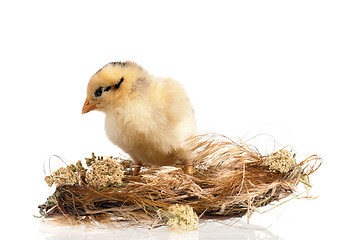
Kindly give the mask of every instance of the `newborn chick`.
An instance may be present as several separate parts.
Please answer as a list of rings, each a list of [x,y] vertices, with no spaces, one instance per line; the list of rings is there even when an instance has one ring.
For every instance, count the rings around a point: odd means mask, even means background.
[[[193,110],[187,94],[181,85],[177,82],[169,78],[160,78],[152,76],[145,70],[133,62],[113,62],[106,65],[92,76],[88,84],[87,91],[87,97],[83,106],[82,113],[84,114],[92,110],[98,110],[105,113],[105,129],[109,140],[126,152],[135,161],[134,175],[138,174],[143,163],[144,164],[159,166],[174,164],[179,159],[187,166],[186,172],[191,174],[193,170],[191,155],[187,154],[188,150],[185,140],[196,133],[196,123]]]

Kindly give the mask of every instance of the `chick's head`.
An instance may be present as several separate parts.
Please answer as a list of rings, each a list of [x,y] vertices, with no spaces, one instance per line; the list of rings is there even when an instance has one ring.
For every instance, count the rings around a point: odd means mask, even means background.
[[[131,62],[113,62],[106,65],[94,74],[89,81],[87,88],[87,96],[82,111],[83,114],[93,110],[97,110],[105,112],[118,108],[129,102],[130,98],[136,95],[138,88],[137,86],[142,85],[141,82],[144,82],[147,72],[135,63]]]

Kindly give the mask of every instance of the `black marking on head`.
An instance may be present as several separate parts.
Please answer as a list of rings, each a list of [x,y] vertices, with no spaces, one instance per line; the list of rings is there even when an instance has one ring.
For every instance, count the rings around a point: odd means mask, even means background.
[[[110,90],[111,88],[111,86],[109,86],[105,88],[104,91],[105,92]]]
[[[116,88],[114,89],[119,89],[120,87],[120,86],[124,80],[123,76],[117,84],[116,83],[114,87]]]
[[[118,61],[116,62],[112,62],[109,64],[116,65],[125,66],[126,64],[126,62],[122,62]]]
[[[94,95],[96,97],[100,97],[102,95],[103,91],[103,87],[99,86],[101,87],[99,87],[95,90]]]

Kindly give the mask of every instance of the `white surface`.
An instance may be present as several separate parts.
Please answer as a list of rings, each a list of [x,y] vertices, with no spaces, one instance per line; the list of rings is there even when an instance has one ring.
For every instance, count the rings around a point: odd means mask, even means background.
[[[345,67],[344,5],[343,1],[235,1],[172,1],[168,4],[160,1],[58,1],[54,3],[43,1],[1,1],[0,6],[1,36],[0,40],[1,112],[1,197],[2,235],[12,234],[12,239],[163,239],[214,239],[339,239],[342,235],[342,216],[344,153],[344,91]],[[172,77],[182,82],[189,94],[196,112],[200,132],[219,132],[234,139],[238,137],[249,138],[260,133],[272,134],[279,143],[292,145],[300,160],[312,154],[319,154],[324,160],[324,164],[318,172],[311,176],[314,187],[311,194],[321,196],[314,201],[294,200],[265,214],[254,214],[250,225],[238,223],[234,226],[229,222],[201,224],[199,231],[185,234],[177,234],[161,229],[152,231],[140,229],[114,230],[87,230],[67,227],[55,227],[41,223],[31,215],[38,214],[37,205],[43,202],[52,191],[44,183],[43,163],[53,154],[58,154],[67,161],[74,162],[94,152],[105,155],[115,155],[119,152],[106,138],[103,128],[103,115],[95,112],[82,116],[81,110],[85,97],[86,85],[90,76],[108,61],[134,60],[155,75]],[[272,144],[269,137],[260,137],[255,141],[263,151]]]

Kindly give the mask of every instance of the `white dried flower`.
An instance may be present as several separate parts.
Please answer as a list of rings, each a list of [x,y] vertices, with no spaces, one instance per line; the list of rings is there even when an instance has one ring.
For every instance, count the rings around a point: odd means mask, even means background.
[[[283,149],[280,150],[275,152],[270,155],[266,158],[264,159],[263,164],[265,166],[269,167],[270,170],[274,171],[278,171],[282,173],[286,173],[288,172],[296,166],[296,162],[290,151]]]
[[[69,167],[62,167],[52,173],[53,174],[46,177],[45,178],[46,183],[47,181],[48,186],[52,186],[55,183],[56,186],[58,187],[62,185],[71,185],[75,184],[79,182],[79,178],[78,174],[73,171],[71,167],[67,166]]]
[[[107,187],[113,184],[121,184],[124,176],[124,171],[123,166],[116,161],[116,160],[109,157],[109,158],[97,160],[92,164],[90,169],[86,172],[86,182],[89,184],[98,188],[102,188]]]
[[[193,231],[198,229],[198,217],[196,213],[194,212],[192,207],[185,205],[181,205],[177,204],[172,206],[168,208],[168,214],[167,214],[169,219],[168,221],[168,225],[170,229],[179,231]]]

